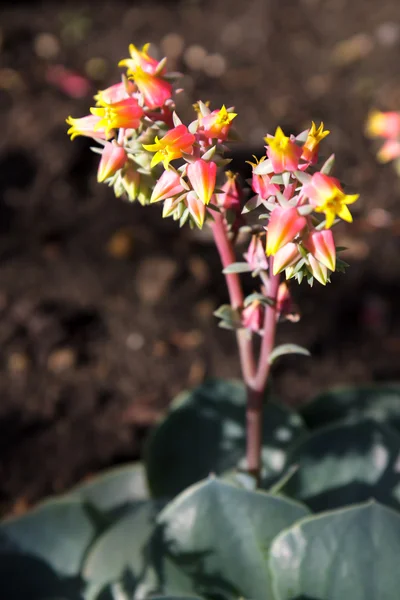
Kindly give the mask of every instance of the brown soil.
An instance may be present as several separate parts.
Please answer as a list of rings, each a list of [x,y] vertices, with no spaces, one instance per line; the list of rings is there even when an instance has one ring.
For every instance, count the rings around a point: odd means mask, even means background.
[[[234,165],[245,175],[244,162],[254,152],[262,153],[262,137],[279,124],[287,131],[302,131],[312,120],[323,120],[332,132],[325,145],[337,155],[337,175],[361,195],[354,227],[341,227],[339,244],[349,247],[345,258],[352,264],[346,276],[336,274],[328,288],[293,287],[303,317],[299,324],[281,327],[280,341],[292,341],[310,348],[314,358],[283,358],[274,370],[276,389],[285,403],[298,404],[329,384],[349,382],[394,380],[399,374],[400,326],[399,182],[391,166],[377,166],[373,145],[363,137],[363,124],[370,108],[400,109],[398,57],[400,42],[400,5],[397,0],[305,0],[294,2],[221,0],[152,2],[96,2],[79,3],[11,3],[0,10],[0,136],[0,504],[4,510],[17,512],[46,494],[60,491],[101,468],[138,458],[146,431],[177,392],[210,376],[239,376],[239,368],[232,335],[217,328],[212,311],[227,299],[218,260],[209,238],[161,220],[158,208],[144,208],[115,199],[109,189],[95,182],[96,160],[86,140],[68,141],[64,117],[86,115],[92,93],[116,81],[118,60],[126,56],[128,44],[150,41],[170,55],[170,64],[186,74],[182,82],[188,91],[179,98],[180,114],[190,119],[190,104],[199,98],[237,107],[237,125],[244,142],[234,153]],[[55,63],[89,77],[90,92],[82,99],[71,98],[50,81]]]

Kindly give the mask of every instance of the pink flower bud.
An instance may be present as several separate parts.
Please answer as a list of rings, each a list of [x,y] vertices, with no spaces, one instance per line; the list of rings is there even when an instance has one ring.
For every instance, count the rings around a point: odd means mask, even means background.
[[[209,203],[214,192],[216,180],[217,165],[213,162],[209,162],[202,159],[199,159],[194,162],[189,164],[187,168],[187,175],[190,182],[199,199],[206,205]]]
[[[316,280],[320,282],[322,285],[326,285],[328,278],[328,272],[327,267],[316,259],[312,254],[308,254],[307,257],[309,263],[308,267],[310,272]]]
[[[267,243],[266,250],[267,256],[275,255],[280,248],[293,240],[302,230],[305,226],[307,221],[305,217],[299,215],[297,210],[295,207],[285,208],[278,206],[272,211],[267,229]]]
[[[195,192],[192,191],[187,194],[185,201],[190,213],[198,228],[201,229],[204,223],[206,212],[206,208],[204,203],[200,200]]]
[[[136,200],[139,194],[140,188],[140,181],[141,177],[139,173],[132,162],[130,161],[124,170],[124,174],[122,179],[123,185],[130,201]]]
[[[218,204],[221,208],[233,210],[236,213],[240,213],[242,206],[243,195],[241,186],[237,183],[237,174],[232,173],[230,170],[225,173],[226,177],[226,181],[222,187],[223,193],[217,194],[217,198]]]
[[[332,271],[335,271],[336,261],[336,250],[333,235],[331,229],[325,229],[321,231],[313,230],[304,241],[304,246],[319,262]]]
[[[127,155],[124,149],[115,143],[110,142],[106,142],[102,154],[97,173],[97,180],[99,183],[104,181],[113,175],[124,166],[127,160]]]
[[[268,261],[265,252],[264,246],[261,240],[259,235],[253,235],[250,242],[247,252],[243,255],[245,259],[248,263],[253,271],[258,270],[268,270]]]
[[[301,257],[297,244],[289,242],[278,250],[274,256],[273,263],[273,274],[276,275],[284,270],[289,267],[295,264]]]
[[[261,331],[263,325],[263,321],[264,309],[262,305],[259,301],[255,300],[242,311],[242,323],[245,328],[257,333]]]
[[[184,189],[181,183],[180,175],[171,169],[172,170],[165,170],[157,182],[152,193],[150,202],[153,203],[170,198],[178,194],[182,193]]]
[[[283,281],[278,288],[276,306],[277,319],[282,318],[292,322],[299,322],[300,316],[298,309],[294,303],[287,284]]]
[[[251,187],[256,194],[259,194],[262,199],[266,199],[269,197],[275,195],[279,191],[279,187],[276,185],[271,183],[271,179],[269,175],[266,174],[262,175],[255,174],[253,170]]]

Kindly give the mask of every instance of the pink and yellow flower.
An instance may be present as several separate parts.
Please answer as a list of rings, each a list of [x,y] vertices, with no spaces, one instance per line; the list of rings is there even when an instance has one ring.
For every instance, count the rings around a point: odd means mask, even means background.
[[[303,240],[304,246],[319,262],[332,271],[335,271],[336,263],[336,251],[335,244],[332,232],[329,228],[321,231],[314,230]]]
[[[344,193],[338,180],[335,178],[318,172],[313,175],[311,181],[303,187],[303,192],[305,196],[309,198],[314,207],[316,212],[325,213],[326,219],[326,229],[330,228],[334,223],[336,216],[348,222],[352,222],[352,216],[347,205],[354,203],[359,198],[359,194],[347,195]]]
[[[216,182],[217,164],[211,161],[206,161],[202,159],[198,159],[187,166],[187,176],[191,184],[199,199],[206,205],[209,203],[214,192]]]
[[[106,142],[102,154],[97,173],[97,180],[100,184],[113,175],[125,165],[128,157],[124,149],[114,142]]]
[[[256,234],[252,236],[247,252],[243,255],[246,261],[250,266],[253,271],[260,270],[268,270],[268,261],[265,252],[263,243],[260,238],[260,234]]]
[[[112,104],[104,103],[100,106],[91,108],[91,113],[100,119],[95,128],[104,128],[107,133],[112,129],[120,128],[129,129],[137,129],[144,114],[143,110],[136,99],[130,97]]]
[[[276,131],[274,136],[267,136],[264,140],[268,146],[267,151],[267,156],[271,161],[274,172],[278,174],[287,171],[294,171],[299,169],[299,161],[303,150],[289,137],[285,136],[281,128],[277,127]]]
[[[159,62],[148,54],[148,50],[151,44],[147,43],[142,48],[142,50],[138,50],[132,43],[129,47],[130,58],[124,59],[119,62],[118,65],[119,66],[127,67],[129,76],[134,73],[138,67],[144,70],[144,71],[153,75],[158,72],[159,66]]]
[[[400,136],[400,112],[385,112],[374,110],[370,114],[367,120],[366,129],[366,133],[370,138],[379,137],[394,139]]]
[[[172,97],[172,85],[165,80],[149,73],[138,66],[132,74],[131,76],[143,97],[146,106],[151,109],[160,108]]]
[[[307,136],[306,142],[303,145],[301,158],[307,162],[313,164],[317,161],[318,157],[319,144],[325,137],[329,135],[330,131],[324,129],[324,124],[322,121],[317,129],[316,125],[313,121]]]
[[[307,222],[305,217],[299,215],[297,210],[295,207],[285,208],[278,206],[272,211],[267,229],[267,237],[266,252],[267,256],[272,256],[276,254],[280,248],[293,241],[296,236],[303,230]]]
[[[131,96],[135,89],[133,82],[126,80],[99,91],[94,97],[98,105],[113,104],[125,99]]]
[[[203,226],[206,214],[206,207],[204,203],[197,195],[193,190],[187,194],[185,201],[190,214],[199,229]]]
[[[171,170],[165,170],[160,177],[157,182],[152,193],[150,203],[154,203],[163,200],[165,200],[183,192],[184,189],[181,183],[181,177],[175,170],[169,169]]]
[[[203,116],[199,112],[198,116],[200,128],[199,129],[207,138],[215,138],[221,140],[225,140],[227,137],[233,120],[237,115],[237,113],[229,112],[224,105],[220,108],[222,109],[212,111],[210,114]]]
[[[108,136],[104,127],[99,125],[101,118],[92,114],[81,118],[72,118],[71,116],[66,119],[66,123],[71,126],[66,133],[71,136],[71,140],[78,136],[83,136],[101,139],[108,139]]]
[[[328,278],[328,270],[326,266],[315,258],[311,253],[307,255],[308,264],[308,268],[313,277],[320,283],[323,285],[326,285]]]
[[[392,139],[387,139],[377,153],[377,157],[380,162],[384,163],[389,162],[398,158],[400,158],[400,140]]]
[[[273,261],[273,273],[275,276],[287,268],[295,264],[301,257],[298,247],[298,245],[292,242],[289,242],[282,247],[275,253]]]
[[[164,168],[166,168],[170,161],[182,157],[182,153],[188,154],[192,154],[193,150],[193,145],[195,141],[195,136],[189,132],[187,127],[185,125],[181,124],[167,132],[165,136],[160,139],[156,136],[153,144],[143,144],[143,148],[150,152],[155,152],[151,162],[151,168],[163,161]]]

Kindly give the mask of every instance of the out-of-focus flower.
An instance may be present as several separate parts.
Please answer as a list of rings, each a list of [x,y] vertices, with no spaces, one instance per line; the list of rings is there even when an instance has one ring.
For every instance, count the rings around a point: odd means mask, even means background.
[[[315,208],[316,212],[325,213],[326,219],[326,228],[330,228],[334,223],[336,216],[348,222],[352,222],[352,216],[347,206],[353,203],[359,198],[359,194],[347,195],[344,193],[338,180],[335,178],[318,172],[313,175],[311,181],[303,187],[303,194],[308,197]]]
[[[274,136],[268,136],[264,138],[267,145],[267,156],[271,161],[274,172],[278,174],[287,171],[296,171],[299,167],[299,161],[303,150],[291,139],[285,135],[280,127],[277,128]]]
[[[206,214],[206,208],[204,202],[197,196],[196,192],[192,191],[186,195],[185,202],[189,210],[191,216],[199,229],[201,229],[203,226]]]
[[[195,136],[189,132],[186,126],[181,124],[167,132],[165,136],[160,139],[156,136],[153,144],[143,144],[143,148],[150,152],[155,152],[151,162],[151,168],[163,161],[164,168],[166,168],[170,161],[182,157],[182,153],[188,154],[192,154],[193,150],[193,145],[195,141]]]
[[[385,112],[374,110],[369,115],[366,125],[366,135],[372,138],[376,137],[380,137],[394,139],[400,136],[400,112]]]
[[[144,71],[153,75],[159,71],[160,63],[149,55],[148,52],[150,46],[149,42],[142,47],[142,50],[138,50],[132,43],[129,47],[130,58],[124,59],[119,62],[117,66],[123,67],[127,67],[127,71],[129,75],[134,73],[138,67]]]
[[[326,267],[332,271],[335,271],[336,263],[336,251],[335,244],[332,232],[329,228],[321,231],[313,230],[303,241],[304,247],[321,263]]]
[[[242,314],[242,323],[245,328],[257,333],[261,331],[263,325],[264,307],[258,300],[254,300],[250,305],[243,309]]]
[[[199,199],[206,205],[209,203],[214,192],[216,181],[217,165],[211,161],[206,161],[202,159],[198,159],[187,166],[187,176],[191,184]]]
[[[294,323],[299,321],[300,317],[298,307],[294,303],[288,286],[286,282],[282,282],[278,288],[276,304],[276,309],[277,319],[281,318],[290,321]]]
[[[400,157],[400,137],[399,140],[391,139],[387,139],[377,153],[377,157],[380,162],[384,163],[389,162],[396,159]]]
[[[267,237],[266,252],[267,256],[275,255],[278,250],[290,242],[300,233],[307,223],[306,218],[300,215],[295,207],[285,208],[278,206],[272,211],[267,229]]]
[[[108,139],[109,136],[106,135],[105,127],[99,127],[100,117],[94,115],[90,115],[80,118],[72,118],[71,116],[66,119],[66,123],[71,126],[66,133],[71,136],[71,140],[78,136],[84,136],[93,138],[104,139]]]
[[[153,203],[170,198],[178,194],[181,194],[184,190],[184,189],[181,183],[181,178],[179,174],[174,170],[170,169],[171,170],[165,170],[160,177],[157,182],[152,193],[150,202]]]
[[[130,97],[112,104],[105,103],[100,106],[91,108],[91,113],[100,119],[96,126],[98,129],[104,128],[107,133],[112,129],[118,128],[131,129],[137,129],[144,114],[143,109],[135,98]]]
[[[301,158],[307,162],[313,164],[317,161],[318,157],[319,144],[325,137],[329,135],[330,131],[324,129],[324,124],[322,121],[317,129],[316,125],[313,121],[307,136],[306,142],[303,145]]]
[[[256,234],[252,236],[247,252],[243,255],[246,261],[250,266],[253,271],[268,270],[268,261],[265,253],[265,249],[263,243],[260,238],[260,234]]]
[[[215,138],[221,140],[225,140],[228,135],[233,120],[237,115],[237,113],[227,111],[226,107],[223,105],[221,109],[212,111],[209,115],[202,116],[200,112],[198,116],[200,125],[199,129],[207,138]]]
[[[298,247],[298,245],[292,242],[289,242],[282,247],[275,253],[273,261],[273,274],[276,275],[284,270],[289,267],[295,264],[301,257]]]
[[[97,180],[99,183],[103,182],[114,174],[124,166],[127,160],[127,155],[125,149],[113,142],[106,142],[102,154],[97,173]]]

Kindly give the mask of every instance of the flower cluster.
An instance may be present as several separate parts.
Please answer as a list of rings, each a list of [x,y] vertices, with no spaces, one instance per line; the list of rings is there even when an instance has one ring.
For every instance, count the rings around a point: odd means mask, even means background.
[[[286,279],[296,278],[300,283],[305,276],[311,285],[314,279],[324,285],[329,281],[330,273],[342,266],[342,262],[338,263],[335,244],[331,228],[338,218],[349,222],[353,219],[348,206],[357,200],[358,194],[347,195],[338,180],[329,174],[333,165],[333,156],[329,158],[319,171],[315,169],[317,162],[320,142],[329,134],[321,123],[318,128],[313,122],[311,128],[298,136],[286,136],[279,126],[273,136],[269,135],[265,138],[266,146],[266,155],[259,161],[252,164],[252,177],[251,186],[256,195],[245,205],[245,212],[261,206],[269,211],[259,217],[268,219],[266,241],[266,255],[271,258],[272,270],[274,275],[285,272]]]
[[[374,109],[369,115],[366,126],[366,133],[368,137],[375,138],[381,138],[384,142],[377,154],[378,160],[383,163],[394,161],[399,174],[400,172],[400,112],[382,112]]]
[[[329,134],[322,123],[317,127],[313,122],[310,128],[297,136],[287,136],[279,126],[273,135],[266,135],[266,155],[249,163],[252,168],[251,188],[255,195],[244,204],[244,191],[236,174],[224,170],[229,161],[225,156],[227,145],[235,139],[232,124],[236,116],[233,108],[210,109],[208,103],[198,102],[194,105],[195,118],[187,127],[175,112],[172,84],[176,76],[166,73],[166,58],[159,61],[150,56],[148,43],[140,50],[130,45],[130,57],[118,63],[127,70],[119,83],[97,93],[91,114],[79,119],[67,118],[71,138],[81,135],[95,139],[102,146],[93,149],[101,154],[97,177],[98,181],[113,186],[115,194],[145,204],[162,202],[162,215],[201,228],[207,220],[213,228],[215,239],[225,237],[224,248],[232,244],[241,228],[252,231],[252,237],[243,262],[227,264],[221,254],[227,278],[237,277],[237,273],[248,271],[261,280],[260,289],[246,298],[236,297],[235,308],[224,305],[218,312],[222,325],[262,334],[267,306],[273,306],[276,319],[284,318],[295,321],[299,318],[285,282],[279,283],[280,274],[284,273],[286,279],[307,280],[310,285],[316,280],[325,286],[334,270],[342,270],[345,264],[338,257],[331,228],[338,220],[353,221],[349,206],[357,200],[358,194],[347,195],[338,180],[330,175],[334,160],[332,155],[321,168],[317,168],[320,142]],[[376,117],[373,131],[388,132],[394,138],[394,125],[382,124]],[[259,208],[259,214],[248,222],[249,212]],[[400,118],[397,122],[396,136],[400,136]]]

